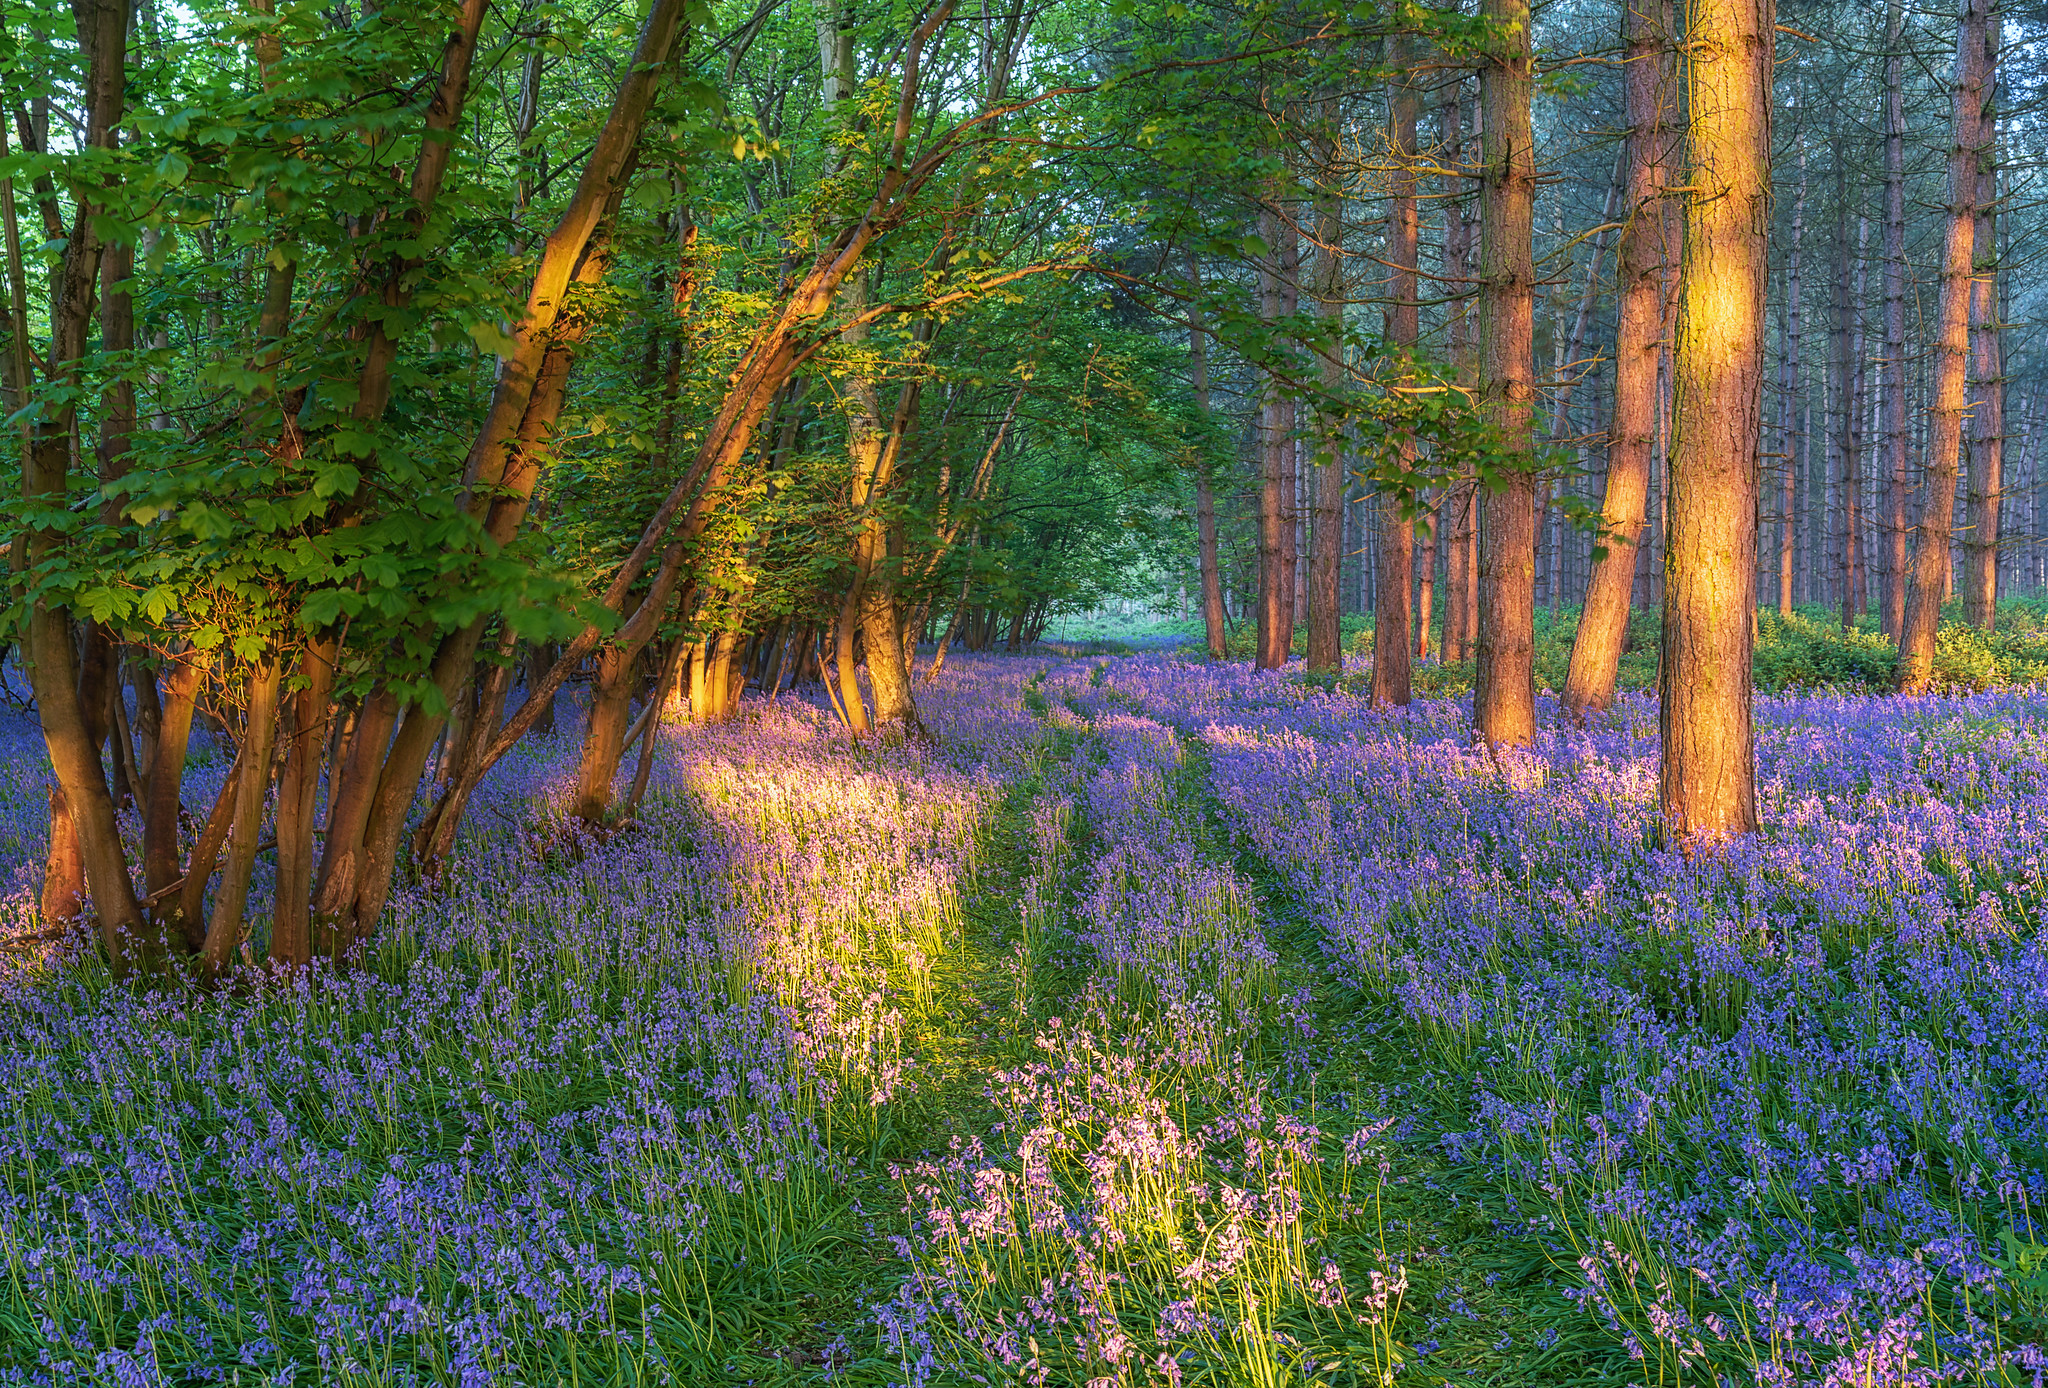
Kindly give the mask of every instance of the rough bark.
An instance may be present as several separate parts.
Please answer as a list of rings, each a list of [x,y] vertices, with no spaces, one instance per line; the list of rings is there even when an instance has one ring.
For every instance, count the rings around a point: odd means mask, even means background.
[[[1866,332],[1862,308],[1867,292],[1868,268],[1867,250],[1869,225],[1867,217],[1859,216],[1856,256],[1850,301],[1853,320],[1850,337],[1850,365],[1847,396],[1848,416],[1844,433],[1842,626],[1847,630],[1866,609],[1868,559],[1865,551],[1862,503],[1865,441],[1864,432],[1867,405]]]
[[[1306,670],[1330,677],[1342,671],[1340,600],[1344,497],[1347,487],[1342,428],[1331,422],[1319,422],[1315,450],[1308,467],[1311,505],[1306,603],[1307,629]],[[1343,373],[1344,258],[1342,250],[1341,198],[1334,189],[1319,189],[1316,200],[1319,273],[1316,288],[1316,312],[1325,325],[1319,372],[1324,388],[1333,392],[1341,388]],[[1404,622],[1401,656],[1405,667],[1406,637]],[[1334,158],[1334,145],[1325,151]]]
[[[1442,181],[1444,213],[1442,271],[1453,297],[1446,311],[1446,348],[1454,374],[1461,385],[1471,385],[1470,318],[1471,229],[1465,209],[1463,78],[1450,83],[1438,109],[1440,160],[1451,170]],[[1463,478],[1449,485],[1439,513],[1445,551],[1445,585],[1441,658],[1448,664],[1470,659],[1476,637],[1476,502],[1472,481]]]
[[[1398,351],[1414,351],[1419,341],[1418,266],[1419,262],[1418,179],[1414,162],[1421,95],[1409,76],[1420,59],[1420,44],[1410,35],[1397,35],[1390,41],[1389,66],[1395,74],[1389,96],[1391,177],[1386,259],[1391,269],[1383,328],[1388,345]],[[1374,653],[1370,701],[1378,707],[1407,705],[1412,699],[1411,658],[1414,642],[1411,620],[1415,525],[1398,497],[1384,493],[1377,498],[1379,544],[1374,612]],[[1397,464],[1404,472],[1413,468],[1416,442],[1405,432],[1394,441]]]
[[[1886,480],[1884,632],[1897,642],[1903,626],[1907,564],[1908,439],[1905,362],[1906,346],[1903,55],[1903,0],[1888,0],[1885,114],[1884,319],[1885,344],[1879,386],[1883,399],[1884,476]]]
[[[1673,359],[1674,409],[1660,694],[1662,828],[1668,842],[1691,849],[1754,830],[1756,819],[1751,677],[1756,579],[1756,531],[1771,200],[1770,129],[1775,7],[1773,0],[1694,0],[1688,11],[1688,171],[1679,311]]]
[[[2003,358],[1998,287],[1997,213],[1998,193],[1996,97],[1998,78],[1999,18],[1995,0],[1985,30],[1984,78],[1986,109],[1982,117],[1973,245],[1974,271],[1970,315],[1972,406],[1969,426],[1963,580],[1961,585],[1965,620],[1986,633],[1995,627],[2003,494]]]
[[[1666,261],[1665,202],[1674,156],[1673,114],[1676,100],[1671,0],[1634,0],[1625,7],[1625,104],[1629,127],[1626,181],[1627,219],[1617,252],[1617,316],[1613,406],[1610,414],[1602,514],[1604,554],[1593,560],[1562,698],[1566,709],[1576,715],[1611,705],[1633,601],[1637,555],[1644,531],[1653,451],[1657,442],[1658,376],[1662,349]]]
[[[1481,500],[1479,541],[1479,634],[1474,693],[1474,721],[1476,736],[1493,748],[1527,744],[1534,736],[1534,585],[1536,472],[1533,458],[1534,330],[1533,214],[1535,183],[1531,105],[1533,74],[1528,0],[1483,0],[1481,14],[1501,28],[1480,68],[1483,117],[1481,188],[1480,396],[1485,416],[1499,433],[1500,473]]]
[[[1287,560],[1283,530],[1289,523],[1285,507],[1285,476],[1291,446],[1284,433],[1278,384],[1268,371],[1257,434],[1260,468],[1258,535],[1259,602],[1256,664],[1259,669],[1278,669],[1287,662],[1291,640],[1292,616],[1286,605],[1287,580],[1282,570]],[[1261,236],[1269,252],[1259,266],[1261,315],[1270,324],[1279,318],[1281,298],[1279,267],[1280,217],[1270,208],[1260,214]]]
[[[1964,413],[1967,408],[1967,375],[1976,211],[1986,78],[1986,33],[1993,0],[1964,0],[1952,77],[1951,141],[1947,161],[1949,195],[1933,341],[1933,375],[1925,451],[1925,475],[1898,657],[1897,680],[1901,693],[1921,695],[1930,689],[1941,608],[1951,577],[1949,551]]]

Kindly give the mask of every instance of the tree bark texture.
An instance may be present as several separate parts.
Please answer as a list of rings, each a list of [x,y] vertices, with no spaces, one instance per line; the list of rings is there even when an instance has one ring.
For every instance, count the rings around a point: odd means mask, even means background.
[[[1493,748],[1524,745],[1534,737],[1534,587],[1536,474],[1533,453],[1534,361],[1533,215],[1535,184],[1531,107],[1533,77],[1528,0],[1484,0],[1480,12],[1502,30],[1480,68],[1483,115],[1480,332],[1481,352],[1480,395],[1485,414],[1500,436],[1499,476],[1483,495],[1479,525],[1479,634],[1474,693],[1474,724],[1478,738]]]
[[[1692,0],[1688,26],[1689,188],[1685,200],[1685,236],[1673,365],[1674,409],[1660,694],[1660,805],[1666,841],[1690,848],[1754,830],[1756,819],[1751,683],[1771,188],[1770,124],[1775,22],[1774,0]]]
[[[1391,176],[1386,259],[1391,268],[1384,319],[1385,339],[1391,348],[1413,352],[1419,341],[1418,264],[1419,260],[1418,179],[1415,164],[1420,92],[1410,79],[1420,55],[1420,45],[1412,35],[1396,35],[1390,42],[1390,66],[1394,74],[1389,95]],[[1371,701],[1376,707],[1403,706],[1412,701],[1412,656],[1414,641],[1411,620],[1415,524],[1397,496],[1378,497],[1379,547],[1375,607]],[[1396,464],[1404,471],[1413,468],[1416,441],[1404,433],[1395,440]]]
[[[1967,409],[1967,377],[1976,213],[1986,87],[1986,32],[1994,0],[1964,0],[1952,77],[1951,140],[1947,158],[1949,202],[1942,252],[1938,302],[1933,334],[1933,373],[1925,450],[1925,474],[1898,656],[1897,683],[1902,694],[1925,694],[1931,687],[1941,608],[1952,576],[1949,552],[1964,414]]]
[[[1575,716],[1608,707],[1613,699],[1633,601],[1637,553],[1645,528],[1652,454],[1657,442],[1658,376],[1663,336],[1664,278],[1668,270],[1666,199],[1675,155],[1674,113],[1677,109],[1671,0],[1633,0],[1624,8],[1625,102],[1629,127],[1626,180],[1627,217],[1617,254],[1617,315],[1614,398],[1610,417],[1602,517],[1604,554],[1591,565],[1562,701]]]

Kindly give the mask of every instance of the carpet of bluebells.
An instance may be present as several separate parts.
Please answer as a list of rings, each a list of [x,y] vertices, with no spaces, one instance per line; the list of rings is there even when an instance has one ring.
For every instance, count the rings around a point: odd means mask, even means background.
[[[801,699],[752,702],[727,726],[662,726],[653,786],[634,823],[598,842],[564,826],[575,739],[537,741],[500,767],[479,797],[451,881],[399,895],[387,927],[353,966],[284,976],[252,962],[224,991],[116,988],[91,957],[33,948],[46,768],[32,721],[0,722],[0,971],[0,1383],[145,1385],[846,1383],[866,1385],[1699,1384],[1835,1385],[2041,1384],[2048,1355],[2048,956],[2038,924],[2048,879],[2048,694],[1759,700],[1763,834],[1724,853],[1685,859],[1655,845],[1655,705],[1632,697],[1595,723],[1498,756],[1473,748],[1457,701],[1377,713],[1354,691],[1165,655],[956,659],[923,697],[929,742],[854,742]],[[201,746],[188,794],[209,796],[228,758]]]

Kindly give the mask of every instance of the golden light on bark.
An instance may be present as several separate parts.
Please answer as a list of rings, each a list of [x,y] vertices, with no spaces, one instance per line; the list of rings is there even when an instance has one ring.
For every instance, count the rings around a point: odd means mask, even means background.
[[[1685,191],[1684,246],[1674,358],[1674,410],[1660,692],[1662,822],[1667,841],[1693,847],[1756,828],[1751,687],[1765,313],[1770,215],[1770,110],[1774,23],[1774,0],[1696,0],[1688,7],[1689,182]]]

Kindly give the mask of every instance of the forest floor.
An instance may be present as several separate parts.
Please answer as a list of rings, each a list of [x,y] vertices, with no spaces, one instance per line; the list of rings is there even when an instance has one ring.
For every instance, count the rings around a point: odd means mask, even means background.
[[[1691,861],[1654,847],[1655,705],[1630,697],[1599,723],[1497,758],[1471,748],[1456,700],[1379,713],[1343,687],[1167,655],[956,660],[924,696],[929,743],[853,743],[818,708],[786,697],[717,728],[665,728],[654,786],[636,824],[600,844],[562,828],[574,742],[540,742],[503,766],[481,795],[453,882],[407,896],[358,968],[283,978],[252,970],[224,994],[116,989],[90,959],[20,971],[0,985],[0,1382],[115,1383],[1597,1384],[2035,1382],[2048,1315],[2048,1240],[2032,1213],[2048,1190],[2048,958],[2038,926],[2048,862],[2048,696],[2018,690],[1930,700],[1783,696],[1758,705],[1765,833],[1728,855]],[[17,926],[31,925],[40,777],[29,728],[14,728],[0,799]]]

